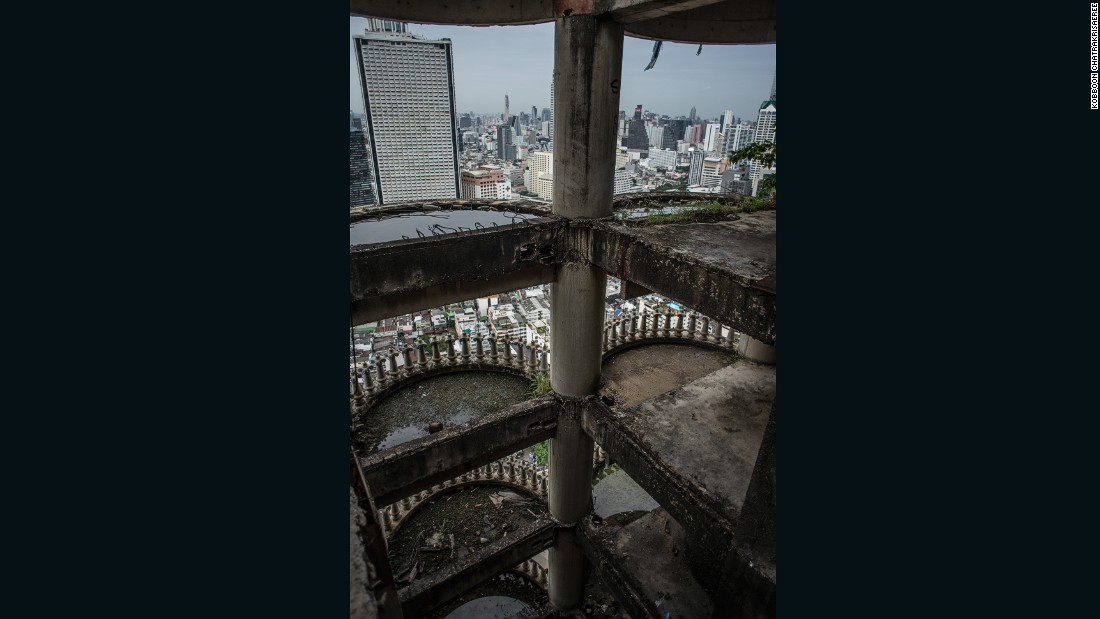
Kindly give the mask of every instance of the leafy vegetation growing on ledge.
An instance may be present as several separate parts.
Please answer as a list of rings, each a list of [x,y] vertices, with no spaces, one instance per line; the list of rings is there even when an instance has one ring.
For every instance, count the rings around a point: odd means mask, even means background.
[[[532,382],[532,390],[531,392],[534,397],[542,396],[550,392],[551,388],[549,376],[545,374],[538,374]]]
[[[775,200],[768,201],[755,197],[742,197],[737,201],[730,204],[721,204],[716,202],[685,205],[684,210],[674,213],[654,213],[649,215],[643,220],[630,221],[626,219],[625,213],[619,214],[617,218],[628,225],[635,226],[647,226],[672,223],[704,223],[720,221],[726,219],[731,215],[740,213],[757,211],[775,207]]]

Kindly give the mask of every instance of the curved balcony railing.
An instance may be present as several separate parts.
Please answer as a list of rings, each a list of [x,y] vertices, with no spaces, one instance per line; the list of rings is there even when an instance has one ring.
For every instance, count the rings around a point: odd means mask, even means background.
[[[527,346],[523,341],[514,341],[507,337],[501,338],[478,336],[472,337],[465,334],[458,338],[449,335],[444,338],[434,337],[430,342],[418,341],[416,347],[407,344],[403,349],[392,349],[378,354],[373,364],[365,364],[361,370],[351,373],[352,413],[367,410],[376,402],[400,388],[430,377],[458,371],[496,371],[508,373],[533,380],[539,374],[549,375],[548,348]],[[512,345],[519,345],[519,353],[513,353]],[[396,363],[400,357],[402,364]]]
[[[542,469],[514,455],[510,455],[469,471],[379,509],[379,520],[387,540],[391,540],[403,524],[412,514],[439,496],[471,485],[496,485],[508,487],[519,491],[545,504],[548,500],[549,469]],[[593,452],[593,468],[597,467],[607,459],[607,453],[597,444]]]
[[[499,371],[533,380],[540,374],[549,376],[549,349],[546,345],[533,347],[507,337],[463,336],[433,337],[430,342],[418,341],[415,348],[411,345],[379,353],[373,364],[366,364],[350,376],[350,393],[352,414],[362,413],[386,396],[405,386],[436,375],[461,371]],[[713,321],[707,316],[694,312],[628,312],[605,322],[602,346],[603,359],[628,349],[643,345],[664,343],[687,344],[721,350],[735,350],[739,336],[732,328]],[[518,345],[520,353],[513,353],[512,345]]]
[[[712,321],[707,316],[694,312],[678,313],[664,311],[662,312],[629,312],[605,322],[602,348],[604,360],[615,354],[640,345],[664,343],[688,344],[723,350],[734,350],[740,335],[728,327]],[[725,329],[729,336],[721,335]]]
[[[523,576],[544,591],[548,591],[548,570],[533,559],[528,559],[510,570]]]

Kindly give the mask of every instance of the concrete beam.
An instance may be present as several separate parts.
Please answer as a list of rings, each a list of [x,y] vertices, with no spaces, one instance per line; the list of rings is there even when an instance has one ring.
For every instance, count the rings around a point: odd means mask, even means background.
[[[452,25],[513,25],[543,23],[553,20],[552,0],[510,0],[506,3],[492,0],[350,0],[350,12],[351,16],[369,16],[418,23]]]
[[[732,547],[734,527],[732,523],[720,515],[720,505],[710,498],[707,491],[673,469],[645,447],[643,442],[618,418],[625,413],[617,413],[595,398],[586,399],[582,420],[583,427],[622,469],[680,523],[688,533],[692,548],[702,553],[697,563],[701,564],[720,565]],[[715,572],[708,576],[697,572],[696,576],[706,588],[716,585],[719,574]]]
[[[366,457],[361,460],[363,475],[377,505],[386,505],[459,475],[463,472],[486,464],[553,436],[557,425],[560,403],[552,394],[521,403],[473,422],[445,429],[439,432]]]
[[[775,211],[743,213],[739,221],[708,224],[675,224],[641,227],[629,227],[605,221],[594,223],[587,255],[592,263],[622,280],[628,280],[686,305],[720,322],[769,345],[775,345],[776,313],[775,255]]]
[[[712,44],[759,44],[776,42],[776,0],[730,0],[672,13],[659,14],[644,20],[628,23],[625,28],[626,34],[633,37],[674,42]]]
[[[596,0],[595,4],[598,13],[607,13],[617,22],[627,24],[668,15],[717,3],[724,0]]]
[[[517,530],[513,535],[495,541],[482,547],[467,557],[458,559],[442,570],[417,581],[399,592],[404,616],[411,619],[425,616],[430,612],[469,590],[545,550],[554,543],[556,532],[555,524],[550,520],[538,520]]]
[[[468,299],[552,281],[559,252],[556,246],[557,233],[565,224],[544,217],[533,222],[421,239],[413,239],[356,247],[350,251],[351,271],[351,300],[353,319],[356,324]]]

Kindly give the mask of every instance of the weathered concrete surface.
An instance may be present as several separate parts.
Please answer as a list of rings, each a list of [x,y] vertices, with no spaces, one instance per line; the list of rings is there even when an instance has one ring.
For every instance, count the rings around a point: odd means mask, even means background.
[[[366,525],[366,519],[362,510],[357,504],[357,499],[352,489],[351,494],[350,579],[350,619],[376,619],[378,615],[378,607],[369,587],[378,577],[371,578],[371,574],[375,571],[365,556],[362,540],[360,536],[360,529]]]
[[[776,313],[775,214],[774,210],[739,214],[739,220],[713,223],[670,224],[631,228],[608,221],[594,223],[588,256],[592,262],[618,278],[629,280],[678,301],[767,344],[774,345]]]
[[[498,211],[516,212],[538,216],[545,216],[551,213],[548,204],[522,199],[495,200],[485,199],[464,199],[462,200],[429,200],[379,205],[368,205],[352,207],[349,212],[349,222],[354,223],[360,221],[384,216],[409,215],[438,212],[459,211]]]
[[[723,516],[732,521],[737,518],[746,494],[775,396],[775,367],[744,361],[740,361],[716,371],[681,388],[649,400],[631,409],[627,423],[639,437],[644,447],[679,473],[689,478],[722,506]]]
[[[362,460],[363,473],[378,505],[386,505],[454,477],[465,471],[478,467],[551,437],[556,429],[560,403],[552,394],[516,405],[478,420],[443,430],[435,434],[408,442],[391,449],[374,454]]]
[[[630,609],[634,617],[664,618],[666,611],[673,617],[707,618],[715,615],[713,602],[705,590],[693,577],[686,560],[687,536],[682,526],[665,510],[660,508],[621,528],[592,525],[591,520],[585,520],[582,529],[586,550],[592,562],[623,605]]]
[[[628,413],[617,410],[613,411],[600,401],[594,398],[587,401],[583,420],[584,426],[622,469],[679,522],[691,532],[690,546],[700,550],[695,557],[694,566],[720,566],[733,543],[733,522],[721,512],[721,505],[689,477],[675,470],[645,447],[635,431],[627,423]],[[713,569],[702,578],[696,576],[705,587],[712,588],[716,586],[720,573]]]
[[[728,555],[722,567],[722,577],[716,596],[717,604],[730,610],[735,619],[773,619],[776,615],[776,569],[775,476],[775,409],[773,405],[752,477],[737,523],[735,535],[735,551]]]
[[[665,344],[651,344],[627,350],[608,358],[603,365],[604,386],[600,392],[614,398],[616,407],[628,408],[666,392],[685,385],[732,363],[730,351],[711,350],[689,345]]]
[[[776,42],[776,0],[728,0],[723,2],[666,15],[659,15],[643,21],[627,24],[625,33],[632,37],[661,40],[671,42],[721,44],[749,44],[772,43]]]
[[[552,520],[539,520],[516,531],[511,535],[485,545],[475,553],[459,559],[446,568],[417,581],[399,592],[404,618],[409,619],[423,617],[433,609],[446,603],[466,591],[492,578],[550,547],[554,542],[556,531]]]
[[[412,239],[355,247],[350,252],[351,303],[353,319],[357,324],[368,321],[554,280],[554,265],[559,261],[554,247],[558,231],[565,224],[540,217],[524,223],[421,239]]]
[[[549,450],[550,469],[549,482],[549,505],[552,516],[561,523],[575,523],[591,511],[591,487],[594,440],[585,432],[581,422],[582,408],[580,402],[567,400],[562,403],[554,438],[550,439]]]
[[[472,0],[350,0],[350,14],[354,16],[372,16],[418,23],[466,25],[516,25],[548,22],[566,15],[604,13],[626,25],[626,34],[636,37],[690,43],[734,44],[775,42],[776,0],[728,0],[694,8],[711,0],[514,0],[510,2],[492,2]]]
[[[743,334],[737,344],[737,352],[747,359],[754,361],[767,364],[774,364],[776,361],[776,347],[765,344],[751,337]]]

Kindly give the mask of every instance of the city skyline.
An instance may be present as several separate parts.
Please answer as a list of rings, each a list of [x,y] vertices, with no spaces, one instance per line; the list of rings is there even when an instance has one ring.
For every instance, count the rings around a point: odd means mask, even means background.
[[[641,102],[643,109],[673,116],[687,116],[693,106],[700,117],[716,119],[727,109],[732,109],[736,117],[753,122],[761,102],[769,97],[775,73],[775,45],[704,45],[700,55],[695,56],[698,46],[665,42],[654,69],[643,71],[651,56],[653,41],[625,37],[620,108],[628,111]],[[504,95],[509,95],[512,110],[550,107],[550,85],[553,69],[553,22],[535,25],[478,27],[410,24],[409,32],[432,39],[449,38],[453,41],[456,110],[460,113],[502,114]],[[349,47],[351,110],[362,114],[363,104],[351,37],[363,34],[367,18],[352,17],[350,21]],[[729,75],[729,80],[715,79],[719,75]]]

